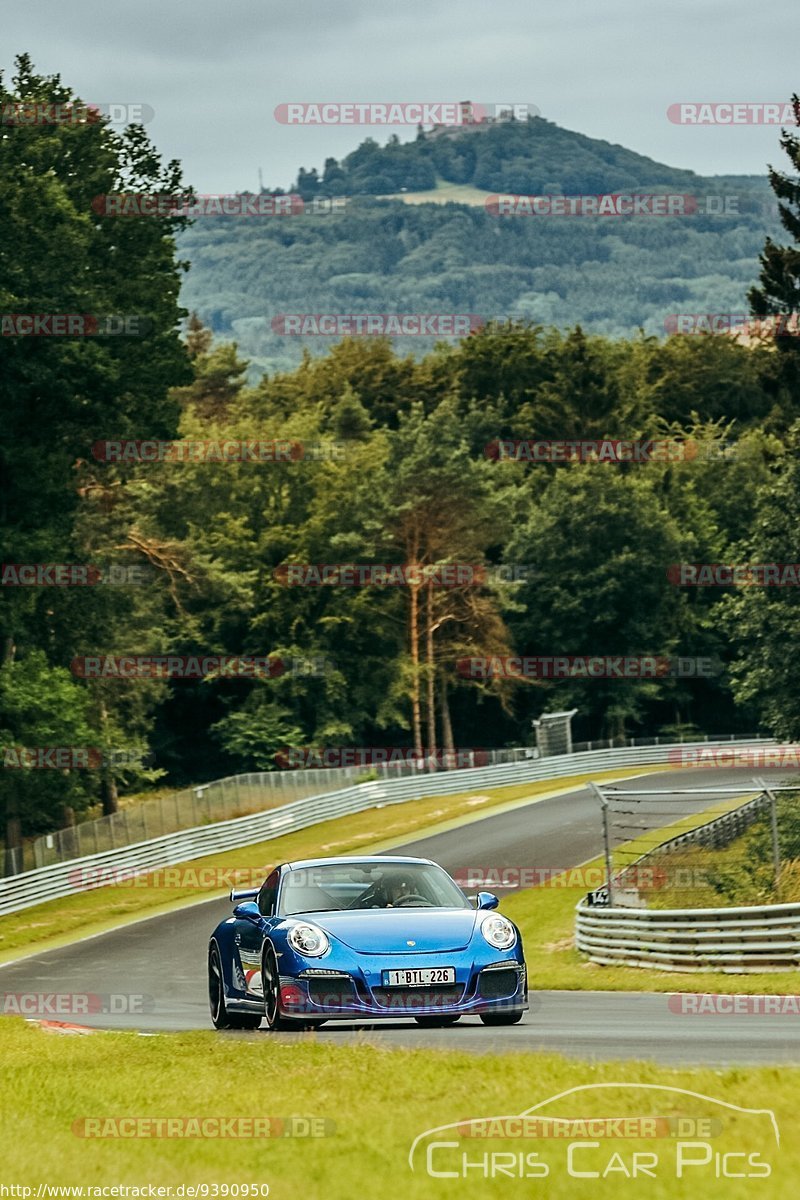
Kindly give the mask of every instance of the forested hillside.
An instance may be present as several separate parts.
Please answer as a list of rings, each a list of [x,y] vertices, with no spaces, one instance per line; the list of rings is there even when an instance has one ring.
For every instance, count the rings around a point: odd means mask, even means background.
[[[299,362],[304,352],[325,353],[330,337],[284,335],[275,328],[282,313],[472,313],[485,319],[533,321],[566,329],[578,321],[589,331],[627,337],[639,330],[663,337],[666,317],[677,312],[742,312],[765,235],[779,229],[766,177],[705,178],[660,164],[618,146],[591,139],[538,118],[436,137],[424,133],[408,144],[393,140],[384,148],[369,138],[340,163],[328,158],[324,171],[302,170],[291,188],[307,200],[303,214],[283,217],[213,217],[199,219],[178,244],[193,266],[182,297],[220,337],[235,339],[257,369],[285,369]],[[695,210],[684,216],[497,216],[486,210],[478,192],[474,203],[410,204],[415,192],[438,187],[445,196],[447,184],[468,185],[488,195],[499,193],[584,195],[663,192],[698,198]],[[431,349],[436,339],[405,336],[394,340],[397,353],[420,355]],[[319,197],[347,197],[344,209],[327,210]],[[405,200],[376,198],[406,190]]]

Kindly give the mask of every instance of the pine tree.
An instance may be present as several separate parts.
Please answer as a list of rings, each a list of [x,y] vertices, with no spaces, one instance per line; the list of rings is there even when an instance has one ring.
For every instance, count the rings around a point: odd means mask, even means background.
[[[781,222],[796,244],[792,246],[779,246],[768,237],[760,257],[761,269],[760,273],[761,287],[752,287],[748,297],[752,313],[758,317],[794,314],[800,311],[800,245],[800,181],[800,135],[783,129],[780,142],[794,169],[794,174],[782,173],[771,167],[769,173],[770,186],[778,201]],[[796,125],[800,128],[800,98],[796,94],[791,97]],[[791,339],[781,338],[781,344],[789,343]]]

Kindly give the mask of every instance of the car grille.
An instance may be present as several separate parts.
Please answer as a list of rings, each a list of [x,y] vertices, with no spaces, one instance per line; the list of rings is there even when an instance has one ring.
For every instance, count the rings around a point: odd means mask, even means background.
[[[518,972],[511,969],[507,970],[493,969],[483,971],[479,978],[479,993],[485,999],[497,999],[513,995],[517,989],[519,978]]]
[[[389,1009],[405,1010],[411,1015],[422,1009],[448,1006],[458,1002],[463,997],[463,984],[439,985],[436,989],[418,988],[403,988],[397,987],[389,988],[377,987],[372,990],[376,1003]]]
[[[351,980],[341,977],[319,977],[315,978],[311,977],[306,980],[310,999],[315,1003],[323,1005],[345,1005],[352,1004],[355,999],[355,995]]]

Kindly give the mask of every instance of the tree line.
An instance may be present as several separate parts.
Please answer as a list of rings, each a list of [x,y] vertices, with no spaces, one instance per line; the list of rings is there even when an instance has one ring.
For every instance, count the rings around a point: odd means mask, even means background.
[[[800,498],[797,340],[638,336],[625,340],[519,321],[492,322],[457,344],[439,344],[421,358],[399,353],[386,338],[347,338],[295,367],[253,379],[248,360],[180,306],[182,218],[164,214],[133,222],[94,215],[90,200],[100,192],[184,189],[178,163],[163,164],[140,126],[117,133],[101,122],[0,129],[0,313],[133,312],[147,318],[148,337],[1,337],[3,562],[0,727],[5,757],[0,792],[9,840],[59,826],[68,812],[113,811],[125,791],[213,778],[235,771],[277,769],[286,746],[408,746],[423,750],[511,745],[531,741],[531,721],[544,712],[577,706],[576,737],[765,730],[786,738],[800,734],[800,697],[792,663],[798,587],[689,586],[675,573],[680,564],[794,563]],[[642,656],[712,664],[702,672],[602,678],[466,671],[464,663],[507,663],[537,657]],[[758,314],[797,311],[797,251],[768,242],[750,302]],[[501,448],[575,440],[678,447],[639,461],[536,461]],[[175,662],[268,660],[274,671],[121,677],[86,665],[153,656]],[[9,89],[0,79],[0,102],[70,102],[72,95],[57,78],[39,76],[24,56]],[[407,577],[393,585],[321,583],[304,566],[401,566]],[[37,769],[19,748],[92,747],[95,769]],[[794,241],[798,195],[789,175],[772,180]],[[81,584],[59,585],[56,566],[92,568]],[[784,147],[797,167],[797,142],[787,134]],[[50,567],[32,578],[19,567]]]

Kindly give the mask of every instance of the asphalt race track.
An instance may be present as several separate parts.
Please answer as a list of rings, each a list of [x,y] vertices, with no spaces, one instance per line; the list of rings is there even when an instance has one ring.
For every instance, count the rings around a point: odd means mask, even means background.
[[[365,1039],[386,1045],[437,1046],[475,1051],[550,1050],[587,1058],[643,1058],[671,1064],[800,1063],[799,1016],[718,1015],[689,1017],[670,1010],[667,994],[547,991],[547,979],[531,979],[531,1008],[520,1025],[504,1028],[486,1028],[476,1019],[464,1019],[449,1030],[421,1030],[412,1020],[397,1020],[370,1027],[329,1024],[313,1034],[224,1033],[224,1037],[315,1037],[335,1043]],[[0,967],[0,990],[4,993],[86,993],[102,997],[122,994],[144,998],[134,1012],[100,1012],[65,1018],[101,1029],[138,1029],[151,1032],[210,1028],[207,1000],[206,959],[208,936],[218,921],[232,912],[230,903],[217,898]],[[540,801],[393,849],[391,853],[407,853],[435,859],[451,872],[467,866],[565,868],[582,863],[602,852],[598,803],[589,788],[549,800]],[[750,783],[748,770],[699,770],[661,772],[620,783],[622,787],[716,786]],[[642,809],[642,828],[657,828],[669,822],[663,814],[668,800],[661,796]],[[703,991],[702,974],[689,989],[683,976],[676,989]],[[785,779],[786,771],[761,772],[767,780]],[[698,810],[721,797],[692,799]]]

